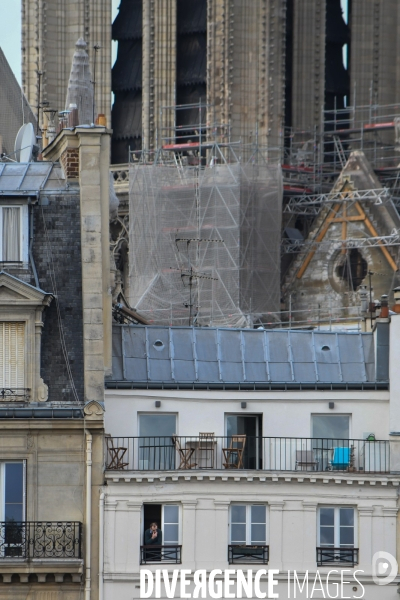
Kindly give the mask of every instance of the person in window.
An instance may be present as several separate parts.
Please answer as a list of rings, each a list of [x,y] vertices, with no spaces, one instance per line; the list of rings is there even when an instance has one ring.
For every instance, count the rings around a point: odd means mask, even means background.
[[[162,530],[158,529],[158,525],[156,522],[152,522],[149,529],[145,531],[144,540],[146,548],[145,551],[146,561],[161,561],[161,548],[158,548],[158,546],[162,546]],[[149,548],[149,546],[154,546],[154,548]]]

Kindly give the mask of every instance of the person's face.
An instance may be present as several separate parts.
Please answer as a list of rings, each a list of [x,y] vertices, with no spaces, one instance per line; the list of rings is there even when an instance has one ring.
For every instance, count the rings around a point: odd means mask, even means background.
[[[152,531],[155,532],[157,531],[158,526],[156,525],[152,525],[151,528]]]

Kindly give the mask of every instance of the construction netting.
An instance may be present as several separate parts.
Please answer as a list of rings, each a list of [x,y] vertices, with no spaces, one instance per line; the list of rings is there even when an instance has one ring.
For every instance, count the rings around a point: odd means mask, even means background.
[[[171,325],[189,325],[247,327],[263,315],[280,310],[280,248],[282,197],[282,180],[280,166],[268,164],[260,159],[244,164],[220,160],[218,165],[212,159],[209,166],[187,166],[156,161],[152,164],[131,164],[130,169],[130,257],[129,297],[131,305],[152,323]]]

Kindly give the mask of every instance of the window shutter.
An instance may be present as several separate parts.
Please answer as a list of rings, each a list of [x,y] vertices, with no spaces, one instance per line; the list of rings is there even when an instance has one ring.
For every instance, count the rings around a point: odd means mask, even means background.
[[[4,322],[0,324],[0,388],[25,388],[24,366],[25,324],[21,322]]]

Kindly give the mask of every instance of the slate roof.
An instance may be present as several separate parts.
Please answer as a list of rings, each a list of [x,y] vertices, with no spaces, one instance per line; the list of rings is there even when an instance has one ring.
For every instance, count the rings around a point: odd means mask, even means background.
[[[375,361],[373,335],[368,333],[309,331],[236,329],[116,325],[113,329],[113,375],[109,382],[126,382],[150,384],[154,387],[170,383],[172,388],[178,384],[230,384],[234,387],[257,383],[266,384],[285,382],[297,387],[301,384],[357,384],[375,383]]]

